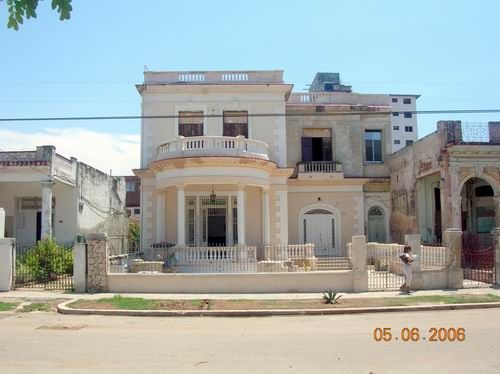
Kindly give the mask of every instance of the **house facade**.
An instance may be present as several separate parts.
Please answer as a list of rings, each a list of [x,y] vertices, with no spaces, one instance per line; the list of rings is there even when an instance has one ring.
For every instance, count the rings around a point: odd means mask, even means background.
[[[74,158],[68,159],[58,154],[54,146],[41,146],[32,151],[18,151],[0,152],[0,205],[5,211],[5,237],[16,238],[16,243],[21,247],[30,247],[43,237],[52,236],[60,243],[67,244],[74,243],[79,237],[89,233],[105,232],[109,235],[126,235],[128,224],[125,214],[125,183],[123,178],[112,177]]]
[[[140,220],[140,178],[136,176],[124,176],[126,189],[126,200],[125,205],[128,217],[133,219]]]
[[[352,235],[367,233],[370,239],[382,242],[390,240],[389,225],[390,204],[388,156],[391,152],[391,110],[388,95],[368,95],[349,92],[307,93],[293,93],[293,86],[283,81],[283,71],[148,72],[137,88],[142,97],[141,152],[141,168],[134,171],[141,179],[141,238],[143,247],[163,242],[192,247],[315,243],[317,254],[332,255],[346,255],[346,246]]]
[[[459,121],[440,121],[437,125],[437,131],[390,156],[389,161],[391,176],[391,236],[396,240],[401,240],[405,234],[420,233],[424,242],[441,242],[444,230],[451,228],[457,228],[480,243],[487,243],[491,238],[492,229],[500,226],[500,122],[478,123],[463,123]]]

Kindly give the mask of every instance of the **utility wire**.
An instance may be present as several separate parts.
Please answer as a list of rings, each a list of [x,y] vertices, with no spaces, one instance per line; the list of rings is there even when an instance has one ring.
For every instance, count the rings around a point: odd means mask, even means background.
[[[467,109],[459,110],[452,109],[450,110],[421,110],[409,111],[409,110],[393,112],[358,111],[338,112],[286,113],[251,113],[243,114],[233,113],[230,117],[321,117],[359,115],[378,115],[385,116],[389,113],[408,113],[421,115],[434,114],[473,114],[500,113],[500,109]],[[61,117],[22,117],[0,118],[0,122],[19,122],[42,121],[75,121],[98,120],[123,120],[146,119],[168,119],[185,118],[188,116],[176,115],[119,115],[115,116],[83,116]],[[192,114],[187,118],[223,118],[225,114]],[[337,104],[348,106],[350,104]],[[316,105],[314,103],[303,103],[308,104]],[[318,103],[317,106],[325,106]]]

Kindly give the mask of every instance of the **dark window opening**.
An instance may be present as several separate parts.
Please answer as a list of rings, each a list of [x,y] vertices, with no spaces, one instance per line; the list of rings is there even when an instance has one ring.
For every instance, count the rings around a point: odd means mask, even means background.
[[[405,112],[404,114],[404,118],[412,118],[412,113],[410,112]]]
[[[332,83],[324,83],[324,90],[327,91],[334,91],[334,84]]]
[[[405,126],[405,132],[413,132],[413,127],[411,126]]]
[[[382,145],[381,130],[365,130],[365,144],[366,162],[382,162]]]
[[[398,117],[396,116],[399,116],[399,112],[394,112],[393,111],[392,116]]]
[[[399,102],[398,101],[398,99],[396,98],[392,98],[392,102],[395,103]]]
[[[248,139],[248,111],[224,111],[223,116],[223,136],[232,136],[230,137],[243,136]]]
[[[399,126],[393,126],[393,130],[399,130]]]
[[[203,136],[203,114],[202,110],[197,112],[179,112],[179,128],[178,130],[179,136],[189,137],[198,136]]]
[[[394,144],[400,145],[398,144],[400,144],[400,140],[394,140]]]
[[[411,99],[409,98],[404,98],[403,101],[404,104],[411,104]]]
[[[406,140],[406,146],[412,145],[413,144],[413,140]]]
[[[302,162],[317,161],[332,161],[332,144],[331,129],[303,129],[303,136],[301,139],[302,149]]]
[[[481,186],[476,188],[475,191],[475,196],[478,197],[487,197],[494,196],[493,190],[491,186],[487,185],[483,186]]]

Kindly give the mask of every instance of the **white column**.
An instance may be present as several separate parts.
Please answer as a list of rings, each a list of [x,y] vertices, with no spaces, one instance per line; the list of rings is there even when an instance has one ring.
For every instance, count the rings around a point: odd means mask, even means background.
[[[52,189],[54,182],[49,181],[47,182],[41,182],[42,186],[42,211],[41,234],[41,238],[51,237],[53,233],[52,226]]]
[[[4,208],[0,208],[0,239],[2,239],[4,238],[5,228],[5,212]]]
[[[180,185],[177,188],[177,205],[178,209],[177,220],[177,244],[181,245],[185,245],[185,195],[184,186]]]
[[[462,222],[461,201],[462,197],[460,192],[458,189],[459,185],[458,170],[450,168],[449,176],[450,180],[451,198],[450,205],[451,203],[451,220],[452,226],[450,227],[460,230],[462,229]]]
[[[226,226],[227,230],[226,239],[226,244],[229,246],[234,245],[233,240],[234,236],[233,235],[233,198],[232,196],[228,196],[228,200],[227,207],[228,207],[227,212],[227,219]]]
[[[262,191],[262,241],[264,245],[270,244],[270,227],[269,218],[270,213],[269,210],[270,206],[269,199],[269,189],[267,188],[263,188]]]
[[[281,245],[285,246],[288,245],[288,193],[286,189],[281,191],[276,191],[276,196],[279,201],[279,219],[280,241]]]
[[[161,242],[165,240],[165,197],[164,192],[162,189],[161,191],[157,191],[158,195],[156,197],[156,242]]]
[[[237,192],[237,218],[238,240],[239,245],[245,244],[245,207],[246,193],[241,186]]]

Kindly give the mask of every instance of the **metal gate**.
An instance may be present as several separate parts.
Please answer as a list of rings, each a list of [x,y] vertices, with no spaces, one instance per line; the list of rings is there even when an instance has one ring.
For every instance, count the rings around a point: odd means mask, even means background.
[[[48,290],[69,290],[73,289],[73,255],[71,246],[63,245],[49,245],[40,243],[35,246],[28,246],[17,243],[15,254],[14,288],[36,288]]]
[[[462,240],[462,246],[461,263],[463,271],[463,283],[465,288],[489,287],[496,283],[495,274],[495,245],[493,235],[489,234],[476,234],[464,233]]]
[[[393,244],[367,243],[367,261],[368,283],[368,289],[372,291],[397,290],[404,283],[404,279],[402,271],[402,263],[399,257],[403,252],[404,245]]]

